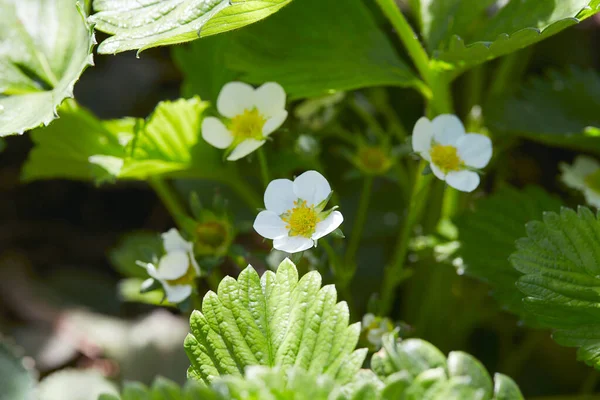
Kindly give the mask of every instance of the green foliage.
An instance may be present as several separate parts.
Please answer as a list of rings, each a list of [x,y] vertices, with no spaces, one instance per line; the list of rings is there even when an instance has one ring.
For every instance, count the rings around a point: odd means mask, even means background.
[[[48,2],[41,0],[22,1],[18,0],[0,0],[0,136],[19,134],[43,124],[48,125],[57,115],[57,108],[66,97],[73,97],[73,86],[85,68],[93,62],[91,52],[95,41],[92,29],[85,22],[84,13],[74,0],[59,0],[55,2]]]
[[[184,388],[169,380],[161,377],[157,377],[150,388],[140,383],[134,382],[126,382],[120,395],[110,394],[103,394],[97,400],[192,400],[200,400],[225,399],[209,389],[201,386],[190,381]]]
[[[448,67],[463,69],[518,50],[542,40],[594,14],[600,8],[600,0],[509,0],[505,6],[499,6],[495,0],[411,0],[429,52],[437,59],[449,63]]]
[[[348,90],[371,86],[412,86],[421,83],[401,59],[385,35],[380,31],[368,9],[361,0],[347,0],[341,7],[337,0],[304,0],[295,2],[264,22],[227,35],[222,41],[219,57],[211,57],[210,51],[205,63],[218,62],[214,69],[225,67],[241,74],[243,80],[259,84],[268,81],[275,81],[282,85],[292,98],[310,97],[340,90]],[[208,46],[201,41],[192,44],[191,49],[176,51],[178,62],[184,71],[195,67],[195,63]],[[210,79],[188,78],[184,87],[194,89],[196,93],[202,93],[210,83]]]
[[[218,293],[210,292],[203,299],[202,312],[194,311],[190,319],[191,332],[185,340],[185,348],[192,365],[188,371],[188,376],[208,383],[222,375],[242,376],[246,366],[259,365],[274,367],[295,366],[315,374],[326,373],[341,382],[349,381],[362,365],[366,354],[366,349],[354,350],[360,334],[360,323],[348,326],[349,312],[346,302],[336,303],[337,293],[332,285],[321,287],[321,277],[317,271],[310,272],[298,280],[298,273],[294,264],[286,259],[279,266],[277,273],[266,271],[261,278],[251,266],[247,267],[236,280],[230,277],[224,278],[219,285]]]
[[[598,112],[600,105],[600,77],[592,70],[584,70],[573,67],[564,72],[550,71],[545,78],[536,77],[527,84],[520,88],[519,92],[513,96],[500,98],[490,104],[486,109],[486,120],[493,131],[498,133],[516,135],[551,145],[600,153],[600,119]]]
[[[383,342],[384,346],[382,350],[373,355],[371,366],[373,370],[386,384],[386,388],[383,393],[390,399],[417,400],[425,399],[438,400],[448,400],[452,399],[461,400],[518,400],[523,398],[517,385],[507,376],[495,373],[494,382],[484,367],[478,360],[466,353],[458,351],[452,352],[446,358],[434,345],[419,339],[411,339],[395,342],[393,335],[385,335]]]
[[[0,338],[0,400],[13,400],[18,399],[29,400],[33,400],[33,390],[37,381],[33,376],[31,371],[24,366],[22,358],[18,355],[18,351],[7,343],[4,339]]]
[[[196,97],[188,100],[165,101],[158,104],[154,112],[144,121],[131,118],[109,121],[100,121],[85,109],[71,102],[61,107],[61,118],[52,125],[33,131],[32,136],[35,146],[23,168],[22,179],[28,181],[39,179],[58,178],[101,181],[118,179],[136,179],[141,180],[158,175],[192,176],[206,178],[225,179],[232,170],[230,166],[222,166],[220,152],[200,139],[200,127],[203,113],[208,105]]]
[[[524,274],[517,282],[519,289],[527,296],[524,300],[527,311],[547,325],[557,329],[553,336],[558,343],[567,346],[579,347],[578,358],[595,367],[600,369],[600,326],[598,322],[600,295],[597,288],[600,284],[600,218],[587,208],[581,206],[577,212],[570,209],[562,209],[560,213],[549,212],[544,215],[543,221],[532,221],[527,226],[527,237],[520,239],[517,243],[517,251],[510,257],[514,267]]]
[[[463,259],[465,272],[491,285],[495,296],[503,307],[520,316],[524,316],[522,297],[515,284],[521,274],[510,266],[509,257],[514,250],[514,242],[525,234],[525,224],[533,219],[540,218],[545,211],[558,211],[561,204],[559,200],[537,187],[527,187],[522,190],[505,187],[489,197],[478,202],[474,211],[470,211],[462,215],[457,221],[461,244],[460,255]]]
[[[118,175],[127,153],[122,143],[130,142],[133,137],[136,121],[132,118],[127,119],[101,122],[87,110],[79,106],[73,101],[67,101],[60,108],[61,118],[50,126],[37,129],[31,132],[31,137],[35,144],[22,171],[22,179],[26,181],[53,178],[66,178],[80,180],[104,181]]]
[[[189,0],[137,1],[133,2],[125,0],[94,0],[93,4],[96,12],[90,19],[98,30],[114,35],[101,43],[98,49],[99,53],[108,54],[137,49],[141,51],[153,47],[180,43],[240,28],[266,18],[292,1],[290,0]]]
[[[190,97],[198,95],[203,99],[208,100],[215,104],[219,93],[223,86],[228,82],[236,80],[238,73],[235,72],[225,67],[226,58],[230,56],[230,50],[229,46],[232,34],[218,35],[196,41],[186,46],[176,46],[172,47],[172,53],[174,60],[182,71],[184,76],[183,84],[181,90],[183,96]]]
[[[40,382],[36,391],[38,400],[63,400],[67,399],[80,400],[96,400],[102,393],[118,394],[115,385],[102,376],[99,372],[92,370],[61,370],[50,375]]]

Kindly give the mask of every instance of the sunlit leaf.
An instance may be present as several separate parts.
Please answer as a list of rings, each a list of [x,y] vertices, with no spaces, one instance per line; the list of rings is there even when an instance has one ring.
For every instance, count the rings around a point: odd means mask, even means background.
[[[66,97],[73,97],[73,86],[85,68],[93,62],[91,51],[95,42],[92,29],[85,21],[84,13],[74,0],[59,0],[51,2],[40,0],[0,0],[0,136],[19,134],[43,124],[48,125],[57,115],[57,108]]]
[[[93,5],[96,13],[90,17],[90,21],[95,24],[96,29],[114,35],[101,43],[98,49],[100,53],[116,53],[128,50],[142,50],[153,47],[180,43],[240,28],[266,18],[288,4],[291,0],[167,0],[160,1],[150,0],[135,1],[122,0],[94,0]]]
[[[102,181],[118,179],[131,179],[142,180],[158,175],[179,176],[223,180],[234,173],[234,165],[223,163],[221,152],[201,140],[200,127],[207,104],[196,97],[188,100],[165,101],[158,104],[154,112],[145,120],[131,118],[109,121],[100,121],[88,111],[72,102],[61,107],[61,118],[49,127],[40,128],[31,134],[35,145],[23,169],[22,176],[24,180],[56,178]]]
[[[501,374],[496,374],[493,381],[485,368],[477,359],[466,353],[458,351],[452,352],[446,358],[434,345],[419,339],[409,339],[396,342],[392,334],[384,335],[384,348],[372,356],[371,365],[373,370],[386,384],[387,388],[384,392],[394,393],[394,397],[389,398],[444,400],[454,399],[503,400],[508,399],[515,400],[524,399],[518,387],[511,378]]]
[[[192,365],[188,371],[189,377],[209,382],[222,375],[242,376],[247,366],[259,365],[273,367],[295,366],[316,374],[325,373],[343,382],[351,379],[361,366],[367,349],[354,350],[360,333],[360,323],[348,325],[349,313],[346,302],[336,303],[337,296],[335,288],[330,285],[321,288],[321,277],[316,271],[310,272],[299,280],[295,265],[287,259],[280,264],[276,274],[267,270],[261,279],[251,266],[242,271],[237,280],[227,276],[220,284],[217,293],[209,292],[204,298],[201,311],[194,311],[190,319],[191,332],[185,340],[185,348]]]

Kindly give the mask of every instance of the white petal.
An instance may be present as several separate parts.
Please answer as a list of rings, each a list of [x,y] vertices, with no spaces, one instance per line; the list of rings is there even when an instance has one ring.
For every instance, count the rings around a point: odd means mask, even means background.
[[[257,216],[254,222],[253,226],[256,232],[262,236],[268,239],[274,239],[283,237],[287,235],[288,231],[286,228],[286,223],[275,213],[271,211],[261,211]]]
[[[337,229],[342,223],[344,219],[342,214],[338,211],[333,211],[326,219],[322,221],[317,223],[315,232],[312,236],[312,240],[317,240],[327,235]]]
[[[413,129],[412,136],[412,143],[413,151],[420,153],[425,157],[425,153],[429,158],[429,151],[431,147],[431,143],[433,135],[433,129],[431,121],[425,117],[421,117],[416,123]]]
[[[448,173],[445,180],[447,184],[456,189],[460,191],[467,192],[471,192],[476,189],[480,182],[480,177],[476,172],[465,170],[460,171]]]
[[[489,162],[492,156],[492,142],[487,136],[479,134],[469,133],[459,138],[456,143],[457,151],[459,156],[464,162],[467,165],[474,168],[484,168]]]
[[[278,215],[282,214],[294,207],[294,201],[298,200],[294,190],[294,186],[293,182],[287,179],[277,179],[270,182],[265,190],[264,199],[264,203],[267,210],[272,211]]]
[[[229,82],[222,88],[217,100],[217,108],[220,114],[226,117],[231,118],[243,113],[245,109],[250,110],[255,107],[255,92],[253,87],[247,84],[240,82]]]
[[[446,174],[438,167],[435,164],[431,163],[430,163],[430,168],[436,177],[441,180],[445,180],[446,178]]]
[[[195,258],[193,253],[188,253],[190,259],[193,267],[197,275],[200,276],[201,274],[201,272],[200,267]]]
[[[191,285],[176,285],[172,286],[163,282],[163,287],[167,296],[167,300],[171,303],[179,303],[183,301],[191,295],[192,289]]]
[[[167,254],[160,259],[157,272],[160,279],[163,280],[174,280],[180,278],[186,274],[190,264],[189,253],[182,251],[175,251]]]
[[[244,157],[251,153],[263,145],[267,141],[263,140],[247,139],[236,146],[227,158],[228,161],[235,161]]]
[[[276,239],[273,242],[273,247],[277,250],[283,251],[289,253],[294,253],[304,251],[313,248],[314,244],[313,240],[300,236],[287,236],[282,238]]]
[[[450,114],[443,114],[434,118],[432,122],[433,137],[436,142],[443,145],[454,145],[459,138],[465,134],[465,130],[463,124],[457,116]]]
[[[144,280],[141,285],[140,290],[145,291],[143,290],[147,290],[154,284],[155,280],[155,279],[150,278],[145,280]]]
[[[161,279],[156,268],[153,264],[149,263],[147,264],[146,265],[146,270],[148,274],[148,275],[155,279],[159,280]]]
[[[599,170],[600,168],[600,164],[593,158],[585,156],[577,156],[571,166],[565,163],[561,163],[559,167],[562,172],[561,179],[567,186],[576,189],[582,190],[586,188],[585,178],[589,175]]]
[[[326,178],[318,172],[312,170],[303,173],[294,180],[294,192],[298,198],[307,201],[308,205],[317,205],[328,197],[331,192],[331,188]]]
[[[255,106],[261,114],[269,118],[285,110],[286,94],[282,86],[274,82],[268,82],[256,89],[254,94],[255,98]]]
[[[176,228],[171,228],[170,230],[160,235],[163,240],[163,247],[167,253],[174,251],[191,251],[193,248],[193,244],[183,239],[183,238],[180,234]]]
[[[288,111],[282,110],[275,114],[270,118],[268,119],[263,127],[262,132],[264,136],[268,136],[280,127],[285,121],[288,115]]]
[[[206,117],[202,122],[202,126],[201,130],[203,139],[210,144],[215,147],[220,149],[224,149],[230,146],[233,141],[233,135],[219,119],[214,117]]]
[[[593,190],[588,188],[587,187],[584,191],[584,196],[588,204],[595,207],[600,208],[600,194]]]

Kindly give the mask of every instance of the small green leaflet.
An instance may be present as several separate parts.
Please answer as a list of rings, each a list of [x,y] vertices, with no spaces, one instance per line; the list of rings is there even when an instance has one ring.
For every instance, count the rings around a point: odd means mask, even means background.
[[[349,312],[346,302],[337,303],[337,292],[331,284],[321,288],[321,277],[317,271],[310,272],[299,279],[295,265],[287,259],[280,264],[276,273],[267,270],[261,278],[251,266],[242,271],[237,280],[227,276],[220,282],[218,293],[210,292],[203,298],[202,311],[193,311],[190,320],[191,333],[187,336],[184,346],[192,365],[188,371],[188,377],[209,383],[219,376],[227,375],[242,376],[246,367],[257,365],[282,368],[294,366],[314,374],[327,374],[341,383],[349,381],[361,367],[366,355],[366,349],[354,350],[360,334],[360,322],[348,326]]]
[[[73,87],[85,68],[93,63],[92,50],[95,41],[92,28],[85,22],[84,12],[75,0],[58,0],[51,2],[40,0],[0,0],[0,137],[15,134],[21,134],[25,131],[43,125],[47,125],[57,117],[57,108],[66,97],[73,97]]]
[[[560,200],[548,194],[541,188],[530,186],[522,190],[518,190],[510,187],[504,187],[487,198],[476,202],[476,210],[466,212],[457,219],[457,224],[461,246],[458,252],[463,259],[466,274],[473,276],[489,284],[492,288],[494,296],[503,307],[521,317],[525,316],[522,300],[522,295],[514,284],[522,274],[512,268],[508,258],[514,250],[514,242],[526,233],[525,224],[532,220],[541,218],[545,211],[559,211],[561,204]],[[533,323],[530,317],[527,323]]]
[[[233,165],[224,165],[219,151],[200,139],[200,126],[207,104],[196,97],[188,100],[165,101],[158,104],[154,112],[145,120],[130,118],[108,121],[100,121],[88,111],[71,101],[61,107],[61,118],[51,125],[31,132],[35,146],[22,170],[22,180],[29,181],[38,179],[63,178],[101,182],[119,179],[129,179],[144,180],[150,177],[160,175],[192,177],[220,180],[225,180],[233,174]]]
[[[459,351],[451,352],[447,358],[434,345],[419,339],[411,339],[396,341],[392,334],[386,334],[383,340],[383,349],[372,356],[371,368],[383,381],[386,385],[383,398],[415,400],[425,399],[436,400],[463,400],[467,399],[490,400],[523,400],[523,396],[515,382],[509,377],[496,373],[493,381],[486,369],[477,359],[466,353]]]
[[[596,215],[587,208],[581,207],[576,211],[565,208],[559,213],[550,212],[545,214],[543,220],[530,222],[527,226],[527,237],[520,239],[517,243],[517,250],[511,257],[512,265],[524,275],[517,282],[518,287],[526,296],[524,300],[526,311],[548,326],[556,329],[552,337],[560,344],[573,347],[579,347],[577,358],[600,370],[600,293],[598,289],[600,285],[600,215]]]
[[[544,77],[536,77],[526,84],[513,96],[495,99],[484,108],[486,122],[494,133],[518,136],[550,145],[578,150],[589,151],[600,154],[600,79],[598,73],[592,70],[584,70],[574,67],[563,72],[552,70],[548,71]]]
[[[223,78],[223,68],[230,71],[226,76],[237,74],[245,81],[258,84],[274,80],[282,85],[291,98],[313,97],[337,91],[350,90],[374,86],[392,86],[409,87],[423,84],[398,55],[393,45],[380,29],[369,10],[361,0],[345,0],[343,6],[336,0],[302,0],[294,2],[267,20],[241,30],[225,34],[219,45],[218,57],[214,57],[214,49],[201,41],[193,42],[190,49],[175,49],[178,65],[185,71],[193,71],[201,55],[207,51],[206,63],[213,63],[212,67],[203,66],[202,71],[208,70],[210,77]],[[195,93],[199,93],[216,84],[208,79],[188,77],[183,87],[197,88]]]
[[[123,0],[94,0],[93,5],[96,13],[89,18],[98,30],[114,35],[101,43],[97,51],[103,54],[112,54],[129,50],[143,50],[158,46],[176,44],[236,29],[261,20],[278,11],[293,0],[141,0],[137,1]]]
[[[512,0],[500,5],[493,0],[411,0],[412,7],[415,12],[429,51],[436,59],[447,63],[446,67],[462,70],[500,56],[508,54],[538,42],[594,14],[600,8],[600,0]]]

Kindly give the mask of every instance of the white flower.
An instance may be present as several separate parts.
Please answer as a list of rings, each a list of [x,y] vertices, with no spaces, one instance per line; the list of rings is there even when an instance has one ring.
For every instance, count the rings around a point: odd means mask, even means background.
[[[585,156],[576,156],[572,166],[562,162],[559,167],[562,172],[561,179],[568,187],[582,191],[588,204],[596,207],[600,207],[600,163],[591,157]]]
[[[362,326],[362,330],[366,333],[366,337],[367,341],[377,349],[381,349],[383,342],[383,336],[388,333],[393,332],[394,328],[394,325],[391,320],[385,317],[378,317],[371,313],[363,315]]]
[[[180,303],[191,295],[195,278],[200,275],[200,269],[194,257],[193,250],[193,244],[183,239],[176,228],[172,228],[167,232],[162,234],[163,246],[166,253],[159,259],[157,267],[150,263],[144,265],[148,274],[154,279],[148,279],[142,284],[142,288],[151,286],[154,280],[160,282],[165,292],[168,301],[172,303]]]
[[[273,245],[275,249],[291,253],[304,251],[316,245],[317,240],[336,230],[344,220],[341,213],[332,209],[323,211],[332,193],[329,183],[321,174],[315,171],[307,171],[296,178],[293,182],[287,179],[277,179],[270,182],[266,189],[264,196],[266,211],[261,211],[256,218],[254,224],[254,229],[263,237],[274,240]]]
[[[480,177],[473,169],[481,169],[489,163],[492,155],[492,144],[490,139],[484,135],[472,133],[466,133],[463,124],[455,115],[444,114],[438,116],[431,121],[424,117],[418,120],[413,130],[412,142],[413,150],[430,163],[431,170],[437,177],[456,189],[465,192],[470,192],[477,188],[480,182]]]
[[[223,87],[217,99],[217,109],[222,116],[228,118],[226,124],[216,117],[205,117],[202,123],[202,136],[206,142],[220,149],[228,149],[228,155],[227,160],[234,161],[246,156],[263,145],[267,137],[282,125],[288,114],[285,109],[286,95],[284,90],[279,84],[272,82],[266,83],[256,89],[247,84],[239,82],[230,82]]]

